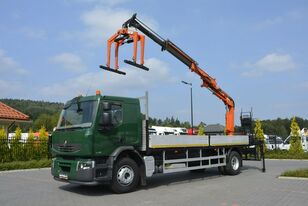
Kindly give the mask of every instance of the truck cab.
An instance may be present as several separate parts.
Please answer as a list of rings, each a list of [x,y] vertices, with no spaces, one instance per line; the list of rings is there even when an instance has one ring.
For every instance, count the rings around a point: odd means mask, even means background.
[[[62,111],[56,128],[52,135],[52,149],[53,157],[51,172],[55,179],[80,184],[94,184],[102,182],[111,181],[112,175],[112,170],[113,158],[121,147],[130,148],[136,148],[140,146],[141,142],[142,116],[140,112],[139,99],[109,96],[103,96],[98,94],[93,96],[79,96],[67,102]]]

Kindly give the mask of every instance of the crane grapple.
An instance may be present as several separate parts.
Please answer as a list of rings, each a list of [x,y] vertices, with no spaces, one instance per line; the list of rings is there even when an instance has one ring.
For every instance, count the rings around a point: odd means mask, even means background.
[[[150,70],[144,64],[144,54],[145,36],[149,37],[152,40],[156,43],[162,47],[162,51],[167,51],[187,66],[191,71],[195,73],[201,78],[202,82],[201,87],[204,87],[208,89],[226,105],[226,114],[225,118],[226,122],[226,134],[231,136],[234,132],[234,110],[235,106],[234,101],[229,95],[218,86],[216,80],[199,67],[197,62],[182,50],[170,40],[166,40],[156,33],[136,17],[136,14],[135,14],[123,24],[121,29],[118,30],[116,34],[112,35],[108,40],[107,45],[107,62],[106,66],[99,66],[103,69],[121,74],[127,74],[124,72],[119,70],[118,57],[119,46],[126,44],[133,43],[133,55],[132,60],[124,60],[124,62],[128,64],[147,71]],[[110,58],[111,48],[112,44],[115,44],[115,57],[114,70],[110,66]],[[140,63],[137,63],[137,54],[138,42],[140,42]],[[135,29],[134,31],[128,30],[131,28]],[[136,30],[141,32],[144,34],[139,34]]]
[[[145,39],[144,35],[140,34],[139,33],[135,31],[131,31],[127,28],[123,28],[118,30],[115,34],[110,37],[107,42],[107,62],[106,66],[100,65],[100,69],[101,68],[105,70],[125,75],[126,73],[122,71],[119,70],[118,55],[120,45],[121,46],[125,44],[128,44],[133,43],[134,50],[133,53],[132,61],[130,60],[124,60],[124,62],[131,65],[147,71],[149,70],[148,68],[144,66],[144,49]],[[111,61],[111,48],[114,43],[115,50],[114,69],[110,67]],[[137,60],[137,54],[138,42],[140,42],[140,62],[138,65]]]

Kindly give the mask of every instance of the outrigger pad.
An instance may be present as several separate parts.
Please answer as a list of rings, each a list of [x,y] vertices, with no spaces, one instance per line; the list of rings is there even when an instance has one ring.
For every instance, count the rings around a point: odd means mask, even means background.
[[[139,68],[144,70],[149,71],[149,68],[143,65],[141,65],[129,60],[124,60],[124,62],[131,65]]]
[[[126,75],[126,73],[122,71],[113,69],[112,68],[101,65],[100,64],[100,68],[111,72],[117,73],[122,75]]]

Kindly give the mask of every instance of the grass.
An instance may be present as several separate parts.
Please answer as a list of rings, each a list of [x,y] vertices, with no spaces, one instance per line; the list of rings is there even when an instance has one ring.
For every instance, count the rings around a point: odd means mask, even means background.
[[[308,168],[303,168],[301,169],[293,170],[289,170],[282,173],[281,176],[294,177],[301,177],[308,178]]]
[[[287,151],[283,150],[276,150],[276,151],[274,150],[270,151],[272,150],[267,150],[265,154],[265,158],[270,159],[308,159],[308,152],[302,153],[304,154],[292,154]]]
[[[41,168],[50,167],[51,165],[51,160],[49,159],[43,159],[41,160],[22,161],[17,161],[5,163],[0,163],[0,171],[12,170],[21,169]]]

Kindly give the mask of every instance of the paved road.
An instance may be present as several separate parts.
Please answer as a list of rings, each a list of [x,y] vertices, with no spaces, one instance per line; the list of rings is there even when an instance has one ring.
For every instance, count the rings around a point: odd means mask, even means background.
[[[88,206],[95,205],[119,205],[123,206],[127,205],[142,206],[153,205],[157,206],[161,205],[168,206],[197,206],[201,205],[220,206],[273,205],[285,206],[300,205],[307,205],[308,199],[308,180],[286,180],[277,178],[281,172],[287,169],[292,169],[308,167],[308,161],[267,160],[267,173],[260,172],[261,162],[246,162],[241,174],[234,176],[220,176],[216,169],[212,169],[208,170],[204,173],[194,173],[186,172],[174,174],[162,175],[151,178],[148,186],[142,188],[132,193],[118,195],[110,193],[106,186],[94,186],[90,187],[67,184],[53,180],[48,169],[44,169],[38,170],[0,173],[0,205],[3,206],[50,206],[60,205],[73,206],[84,205]]]

